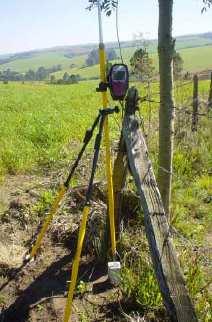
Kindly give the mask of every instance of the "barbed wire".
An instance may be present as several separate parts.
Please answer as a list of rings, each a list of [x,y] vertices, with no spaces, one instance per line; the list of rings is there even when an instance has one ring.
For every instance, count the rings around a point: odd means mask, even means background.
[[[181,88],[185,86],[193,84],[193,81],[192,80],[185,83],[181,83],[180,85],[175,85],[174,88],[175,89]]]
[[[189,110],[189,106],[190,107],[192,106],[191,102],[188,106],[175,106],[175,104],[172,108],[182,113],[183,112],[187,114],[192,114],[193,112]],[[143,102],[149,102],[159,104],[161,104],[161,101],[157,101],[153,99],[149,99],[146,97],[142,97],[140,100],[141,104]],[[203,100],[198,100],[199,105],[200,107],[202,103],[203,104],[207,107],[208,106],[208,102]],[[197,113],[197,115],[202,116],[208,116],[208,113]]]

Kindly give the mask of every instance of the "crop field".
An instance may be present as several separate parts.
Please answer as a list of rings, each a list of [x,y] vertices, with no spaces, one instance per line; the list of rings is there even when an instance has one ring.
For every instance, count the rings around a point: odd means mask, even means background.
[[[29,240],[48,211],[55,191],[70,163],[79,151],[85,130],[91,125],[101,106],[101,96],[95,92],[98,81],[84,81],[73,85],[50,85],[42,83],[18,83],[0,84],[0,173],[1,177],[0,200],[0,212],[1,232],[5,239],[0,240],[0,272],[3,272],[0,282],[5,282],[11,269],[22,263],[22,255],[29,248]],[[175,141],[171,218],[174,240],[189,290],[201,322],[211,322],[210,272],[208,244],[211,240],[212,225],[211,220],[211,170],[212,166],[211,153],[211,116],[207,111],[204,102],[208,99],[209,81],[200,81],[199,89],[202,102],[197,133],[191,132],[191,119],[192,83],[175,85],[176,110]],[[78,205],[83,199],[81,190],[71,190],[63,207],[49,232],[38,259],[39,265],[32,264],[30,274],[26,270],[13,283],[11,287],[3,290],[0,295],[0,307],[10,306],[9,315],[15,311],[19,318],[24,316],[24,321],[30,321],[35,315],[38,320],[45,321],[53,319],[53,312],[57,307],[61,320],[66,299],[52,299],[56,302],[39,303],[38,299],[54,295],[61,296],[66,290],[66,282],[70,277],[70,262],[77,229],[73,233],[73,227],[78,227],[81,209]],[[141,210],[132,210],[130,222],[124,230],[118,247],[123,264],[121,280],[121,290],[124,301],[130,301],[132,307],[154,321],[165,321],[164,309],[153,272],[143,225],[143,215]],[[140,109],[150,155],[157,175],[159,90],[158,83],[152,83],[151,88],[153,103],[142,103]],[[99,314],[105,322],[111,308],[110,303],[104,307],[92,297],[90,303],[82,301],[89,293],[87,281],[80,277],[74,303],[82,321],[94,321],[94,316]],[[93,149],[90,145],[77,175],[77,187],[82,187],[88,180]],[[110,116],[111,138],[114,158],[120,134],[121,121],[121,112],[117,117]],[[103,166],[104,155],[101,155],[97,176],[103,182],[105,178]],[[102,203],[95,199],[95,210],[91,217],[103,211]],[[141,97],[147,95],[147,87],[136,82]],[[94,233],[91,223],[88,228],[88,249]],[[127,190],[134,194],[136,188],[129,179]],[[4,203],[4,196],[9,189],[8,204]],[[114,292],[109,298],[117,296]],[[19,303],[19,294],[23,297]],[[6,269],[1,264],[4,260],[5,265]],[[86,268],[89,272],[90,262]],[[9,225],[16,230],[10,230]],[[74,239],[70,237],[75,233]],[[50,178],[54,183],[49,183]]]

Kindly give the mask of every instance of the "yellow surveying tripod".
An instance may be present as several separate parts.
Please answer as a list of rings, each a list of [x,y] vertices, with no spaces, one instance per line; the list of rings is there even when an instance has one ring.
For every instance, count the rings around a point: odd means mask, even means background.
[[[98,123],[100,115],[98,116],[93,125],[91,129],[87,131],[84,140],[84,144],[75,162],[72,167],[69,175],[67,179],[64,183],[60,188],[51,208],[49,215],[47,216],[41,229],[39,233],[36,241],[31,250],[30,254],[27,259],[31,259],[35,257],[40,246],[42,242],[44,236],[52,220],[58,209],[63,198],[69,187],[70,182],[75,170],[76,169],[83,154],[92,136],[94,130]],[[108,197],[109,219],[110,223],[112,255],[115,256],[116,250],[115,230],[114,211],[113,183],[112,180],[112,163],[111,158],[109,128],[108,120],[108,116],[106,113],[104,120],[104,135],[106,158],[106,171],[108,191]],[[102,93],[102,103],[103,109],[108,107],[107,81],[106,70],[106,58],[105,47],[103,41],[102,19],[101,14],[101,5],[100,0],[98,0],[98,11],[99,33],[99,50],[100,72],[100,78],[101,82],[97,91]]]
[[[64,322],[68,322],[72,312],[72,305],[75,287],[76,287],[79,265],[83,243],[85,235],[87,221],[90,210],[90,206],[89,204],[92,193],[93,182],[98,160],[101,141],[104,132],[104,138],[106,157],[106,170],[108,194],[108,207],[112,255],[113,259],[115,258],[116,252],[115,226],[114,213],[114,199],[113,192],[112,169],[112,164],[110,146],[109,126],[108,121],[108,115],[119,111],[118,107],[112,108],[108,107],[108,98],[107,89],[110,88],[113,99],[123,99],[127,89],[128,75],[127,66],[122,64],[121,66],[116,64],[108,77],[109,81],[107,80],[106,69],[106,58],[105,47],[103,41],[102,21],[101,12],[101,5],[100,0],[97,3],[98,9],[99,35],[99,49],[100,77],[101,81],[97,90],[97,91],[102,93],[102,109],[100,109],[99,114],[94,122],[92,127],[87,131],[84,139],[84,143],[79,154],[71,169],[67,179],[61,187],[51,209],[49,214],[46,218],[35,243],[32,248],[31,252],[28,259],[32,259],[37,253],[43,238],[50,224],[60,205],[60,203],[69,187],[71,179],[90,140],[96,127],[99,125],[99,130],[95,141],[93,162],[91,174],[82,215],[81,226],[80,226],[76,253],[73,261],[70,286],[69,287],[68,296],[65,309]]]
[[[85,200],[83,211],[81,224],[79,232],[77,247],[76,253],[73,261],[71,279],[65,311],[64,322],[68,322],[71,314],[72,308],[72,304],[75,287],[76,287],[78,271],[82,248],[85,235],[87,220],[90,210],[90,201],[92,194],[94,177],[97,166],[102,137],[105,121],[109,114],[118,113],[119,111],[118,106],[114,108],[110,108],[102,109],[98,112],[100,113],[98,118],[99,120],[99,130],[96,136],[94,147],[94,153],[93,160],[92,169]],[[111,233],[115,235],[115,230]],[[112,249],[113,256],[115,255]],[[112,228],[110,225],[110,231]]]
[[[101,82],[98,91],[102,93],[102,102],[104,114],[100,122],[99,137],[96,141],[97,147],[98,149],[98,142],[102,134],[103,128],[104,126],[104,136],[106,152],[106,169],[108,192],[108,204],[111,239],[112,254],[115,258],[116,250],[115,229],[114,210],[113,182],[112,179],[112,165],[110,149],[110,141],[109,132],[108,115],[112,113],[108,112],[111,110],[108,106],[107,84],[106,67],[106,58],[105,47],[103,41],[102,19],[101,14],[101,5],[99,0],[98,2],[98,11],[99,33],[99,52],[100,72],[100,76]],[[95,150],[92,172],[90,181],[88,189],[86,196],[86,203],[83,212],[82,221],[79,233],[77,248],[76,254],[73,262],[71,278],[71,282],[69,288],[68,296],[65,309],[64,322],[68,322],[72,312],[72,306],[74,291],[76,285],[80,258],[81,254],[82,246],[85,234],[86,224],[88,215],[90,210],[88,204],[91,192],[93,180],[93,171],[96,163],[98,159],[98,153],[96,148]]]

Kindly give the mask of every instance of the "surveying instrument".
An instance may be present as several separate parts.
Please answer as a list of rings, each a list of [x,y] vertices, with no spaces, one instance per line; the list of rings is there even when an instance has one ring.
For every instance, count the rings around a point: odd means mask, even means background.
[[[64,318],[64,322],[68,322],[72,313],[72,305],[75,287],[76,287],[79,265],[86,229],[87,222],[90,211],[90,202],[92,195],[93,187],[93,183],[98,162],[102,138],[104,135],[105,153],[105,162],[107,182],[108,204],[108,208],[112,257],[113,261],[115,261],[116,253],[116,237],[115,230],[114,207],[113,182],[112,175],[112,165],[108,116],[114,113],[118,113],[119,109],[117,106],[113,108],[108,106],[108,88],[114,101],[121,101],[125,98],[129,85],[129,74],[127,65],[123,64],[113,64],[107,76],[106,71],[106,53],[103,39],[102,16],[101,12],[102,6],[100,0],[97,1],[98,14],[99,36],[99,54],[100,76],[100,83],[96,91],[101,93],[102,97],[102,107],[91,128],[86,131],[82,147],[76,159],[71,168],[68,176],[64,183],[62,184],[54,201],[49,213],[45,219],[42,228],[38,234],[37,239],[31,250],[30,254],[28,255],[27,260],[31,260],[36,256],[37,252],[41,245],[44,236],[60,205],[62,200],[69,188],[70,182],[87,146],[91,139],[96,128],[98,127],[98,132],[96,135],[94,146],[94,152],[90,179],[86,193],[78,239],[76,251],[72,266],[71,278],[65,310]],[[119,263],[118,267],[120,267],[120,263],[112,262],[108,264],[108,268]]]

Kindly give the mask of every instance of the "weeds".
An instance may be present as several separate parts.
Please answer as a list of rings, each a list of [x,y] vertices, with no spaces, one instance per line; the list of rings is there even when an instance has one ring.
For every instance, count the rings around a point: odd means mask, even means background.
[[[84,282],[84,281],[81,280],[78,284],[77,287],[76,291],[77,295],[82,296],[86,293],[90,291],[90,289],[89,284]]]
[[[204,254],[194,253],[189,247],[182,252],[180,257],[181,263],[184,268],[187,286],[191,295],[196,306],[196,310],[200,321],[203,322],[207,322],[211,321],[212,317],[212,297],[208,289],[211,283],[212,283],[211,276],[207,277],[207,271],[203,270],[204,260],[205,262]]]
[[[126,231],[123,235],[119,246],[119,250],[123,257],[122,263],[121,282],[121,287],[124,297],[129,301],[133,303],[137,307],[137,311],[141,313],[148,312],[152,311],[153,314],[162,308],[162,300],[157,282],[156,283],[155,275],[153,270],[149,252],[148,250],[148,246],[144,231],[131,227],[130,232]],[[131,239],[132,230],[134,230],[133,235],[133,246]]]
[[[50,207],[54,199],[54,195],[52,191],[50,190],[48,191],[44,191],[40,196],[40,198],[38,202],[34,204],[32,208],[31,209],[31,213],[35,216],[39,216],[39,217],[44,215],[45,213]]]

